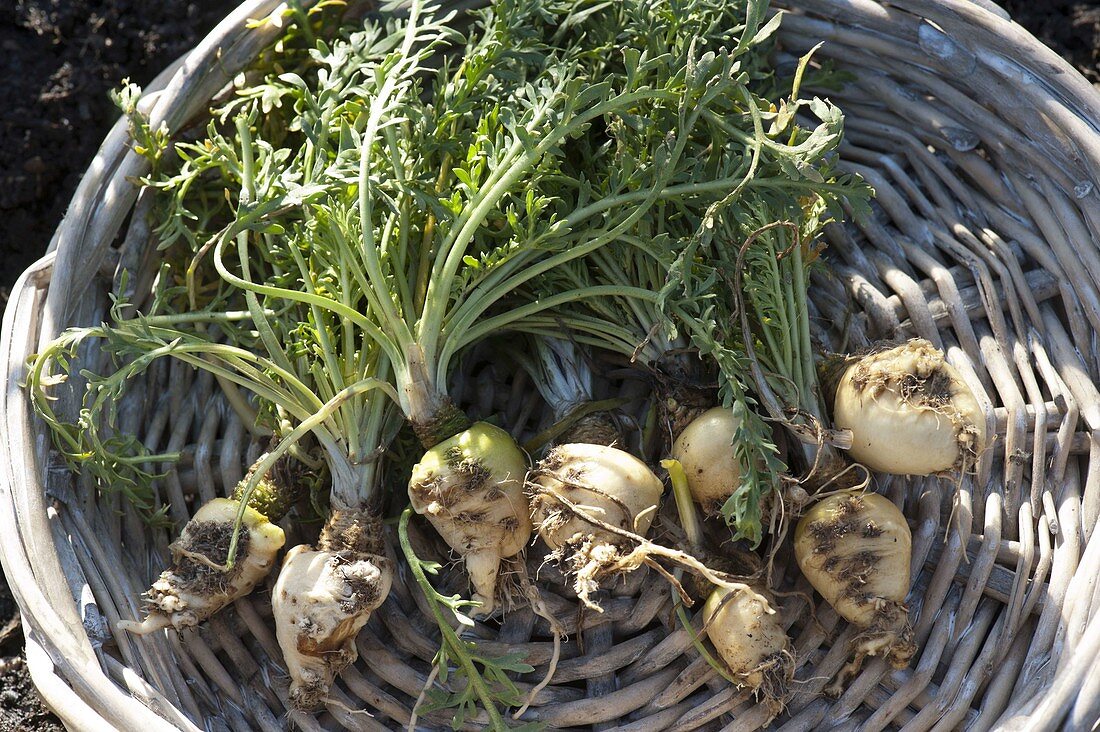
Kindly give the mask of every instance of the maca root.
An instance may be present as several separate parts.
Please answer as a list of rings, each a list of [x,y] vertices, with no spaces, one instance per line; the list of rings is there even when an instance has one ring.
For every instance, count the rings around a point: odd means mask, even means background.
[[[144,595],[145,618],[142,622],[120,621],[118,629],[142,635],[169,627],[179,630],[199,624],[238,598],[248,594],[273,566],[276,554],[285,542],[284,531],[254,509],[246,508],[237,545],[236,560],[232,567],[226,567],[239,501],[221,498],[212,500],[199,509],[182,531],[179,539],[170,546],[173,557],[172,565],[163,572]]]
[[[394,570],[393,562],[383,555],[382,523],[372,515],[355,511],[335,510],[324,528],[317,548],[300,544],[288,553],[273,591],[272,602],[277,634],[291,680],[290,699],[295,708],[305,711],[316,709],[323,703],[336,676],[358,657],[354,640],[373,612],[388,596]]]
[[[526,546],[532,531],[530,508],[523,492],[523,481],[527,471],[526,457],[507,432],[487,423],[479,422],[427,451],[413,470],[408,489],[411,505],[418,514],[425,516],[446,543],[462,556],[473,588],[472,600],[480,604],[473,613],[487,616],[496,610],[499,568],[502,560],[517,555]]]
[[[733,682],[752,690],[757,698],[763,701],[774,715],[782,710],[794,676],[795,658],[790,640],[779,620],[773,599],[764,587],[748,585],[745,589],[729,591],[717,587],[708,597],[703,609],[704,629]]]
[[[882,472],[925,475],[967,472],[973,468],[987,443],[985,414],[961,375],[931,343],[917,339],[896,347],[879,350],[857,359],[837,360],[830,373],[841,373],[831,402],[835,426],[853,432],[852,457],[872,469]]]
[[[306,478],[303,465],[285,456],[278,459],[268,473],[259,478],[249,496],[243,514],[233,566],[228,566],[229,551],[245,491],[264,455],[249,470],[233,491],[231,498],[216,498],[201,506],[171,546],[173,564],[163,572],[144,595],[143,610],[146,616],[142,622],[120,621],[118,629],[143,635],[167,627],[181,629],[199,624],[235,600],[249,593],[272,570],[277,552],[285,545],[285,533],[274,522],[280,520],[303,494]]]
[[[904,600],[909,591],[912,550],[911,532],[903,514],[892,502],[878,494],[841,493],[829,496],[813,505],[802,518],[795,534],[794,553],[800,569],[810,582],[839,615],[860,631],[851,644],[852,660],[840,673],[830,689],[830,693],[842,693],[850,679],[859,671],[866,656],[872,655],[884,657],[897,668],[905,668],[916,651]]]
[[[947,371],[946,362],[938,351],[928,353],[919,345],[912,345],[917,354],[908,362],[914,365],[912,370],[891,372],[863,362],[857,362],[853,370],[851,382],[859,396],[874,399],[887,390],[895,390],[904,401],[915,407],[934,412],[948,419],[956,429],[963,430],[969,423],[952,402],[957,388],[955,377]]]

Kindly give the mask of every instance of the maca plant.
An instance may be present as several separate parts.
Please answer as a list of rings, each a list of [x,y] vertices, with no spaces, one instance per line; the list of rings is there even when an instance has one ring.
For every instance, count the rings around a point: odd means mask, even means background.
[[[124,384],[158,358],[170,357],[213,374],[248,428],[275,440],[220,517],[232,529],[223,552],[197,558],[227,576],[255,550],[256,502],[274,464],[288,455],[330,478],[326,524],[317,543],[291,549],[276,583],[276,626],[292,675],[292,701],[303,710],[324,702],[335,674],[355,657],[354,634],[387,595],[391,574],[381,513],[388,500],[378,458],[405,421],[415,432],[423,449],[407,483],[410,506],[397,525],[398,544],[441,630],[438,678],[465,677],[449,694],[429,696],[434,709],[454,707],[471,717],[480,703],[493,726],[504,726],[500,707],[517,705],[507,672],[527,669],[517,658],[485,658],[451,624],[497,612],[500,562],[520,554],[532,535],[525,455],[505,428],[470,421],[447,395],[452,365],[465,348],[504,330],[570,333],[580,345],[642,356],[654,372],[668,366],[667,355],[691,344],[697,354],[672,356],[685,373],[716,373],[718,405],[739,415],[731,445],[740,472],[719,511],[738,537],[762,541],[761,507],[786,473],[754,401],[805,405],[813,392],[805,314],[805,270],[814,251],[789,244],[810,241],[844,197],[858,206],[866,190],[834,169],[842,116],[824,101],[798,99],[799,80],[777,105],[758,90],[777,91],[766,56],[779,17],[766,21],[764,2],[592,3],[582,0],[503,0],[458,18],[418,1],[369,17],[362,28],[318,41],[303,23],[281,43],[294,53],[267,55],[194,142],[171,142],[144,123],[127,94],[136,138],[155,166],[144,184],[154,191],[165,260],[139,310],[124,284],[107,324],[67,332],[34,360],[28,387],[69,461],[88,469],[102,489],[119,488],[153,514],[148,463],[163,460],[110,428]],[[470,600],[441,594],[430,582],[435,565],[417,558],[407,535],[412,512],[422,514],[463,561],[473,589]],[[87,376],[84,408],[72,424],[52,412],[49,394],[87,341],[99,340],[115,371]],[[628,568],[651,552],[706,573],[700,562],[646,542],[636,531],[657,506],[662,486],[647,466],[623,452],[648,486],[627,520],[630,536],[617,567]],[[569,506],[561,477],[592,463],[591,444],[542,465],[542,495]],[[752,310],[747,327],[731,329],[738,303],[725,277],[750,238],[767,246],[749,248],[742,315]],[[808,418],[788,420],[806,435]]]

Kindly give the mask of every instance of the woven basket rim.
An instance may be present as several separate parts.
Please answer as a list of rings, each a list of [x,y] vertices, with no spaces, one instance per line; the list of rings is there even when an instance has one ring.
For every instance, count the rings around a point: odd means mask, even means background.
[[[64,566],[73,550],[59,533],[43,488],[42,475],[50,469],[42,458],[49,446],[31,414],[21,386],[25,358],[72,320],[84,297],[81,277],[112,263],[103,253],[120,229],[136,195],[121,184],[119,170],[131,177],[142,172],[140,157],[125,151],[126,122],[122,119],[112,129],[81,184],[44,257],[25,271],[13,288],[0,331],[0,356],[8,366],[0,409],[0,443],[6,445],[10,457],[0,469],[0,560],[26,624],[29,670],[47,705],[72,729],[100,729],[111,725],[131,729],[198,729],[186,715],[138,678],[130,689],[122,689],[105,673],[103,655],[89,640],[88,620],[73,599]],[[1064,134],[1086,176],[1065,170],[1062,184],[1100,183],[1100,92],[1056,54],[1015,23],[989,0],[890,0],[890,11],[871,0],[806,0],[794,13],[844,14],[847,5],[888,20],[889,13],[914,15],[929,47],[938,47],[948,60],[953,54],[977,58],[983,72],[1021,80],[1021,97],[1043,111]],[[279,0],[249,0],[236,8],[196,49],[170,66],[150,85],[144,102],[155,119],[165,117],[178,126],[235,75],[233,63],[245,64],[248,49],[260,49],[277,29],[261,26],[242,31],[247,19],[267,16],[279,8]],[[1090,662],[1100,648],[1100,622],[1094,619],[1074,656],[1073,665],[1088,690],[1100,685],[1100,671]],[[179,94],[189,95],[190,106],[172,103]],[[968,33],[944,34],[942,28],[967,29]],[[1099,542],[1091,541],[1088,548],[1095,553]],[[227,40],[237,55],[225,51]],[[1097,195],[1094,185],[1084,196]]]

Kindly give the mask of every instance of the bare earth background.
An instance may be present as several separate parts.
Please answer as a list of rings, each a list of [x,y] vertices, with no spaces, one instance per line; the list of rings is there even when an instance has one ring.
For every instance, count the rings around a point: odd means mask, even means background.
[[[196,43],[224,15],[230,3],[221,0],[0,0],[0,304],[18,275],[44,251],[83,172],[117,114],[106,94],[126,76],[140,85],[149,82],[157,72]],[[1092,83],[1100,83],[1100,0],[1005,0],[1001,3],[1017,21],[1073,63]],[[27,673],[22,656],[23,639],[16,605],[0,571],[0,732],[63,730],[57,719],[42,707]]]

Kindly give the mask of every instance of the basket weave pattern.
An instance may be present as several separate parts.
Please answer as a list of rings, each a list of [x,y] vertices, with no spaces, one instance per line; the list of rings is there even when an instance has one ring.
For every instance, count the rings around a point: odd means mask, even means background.
[[[781,616],[798,654],[797,682],[785,713],[770,724],[782,730],[1087,729],[1100,717],[1100,539],[1093,537],[1100,513],[1100,227],[1100,97],[1085,80],[988,2],[964,0],[783,0],[792,10],[781,25],[781,64],[825,41],[816,53],[854,76],[846,88],[827,92],[847,115],[843,160],[878,192],[873,219],[827,230],[832,275],[816,275],[811,294],[818,335],[833,349],[856,348],[884,338],[923,337],[944,350],[978,396],[996,440],[962,482],[878,477],[878,489],[904,508],[913,525],[913,585],[908,602],[920,651],[909,669],[893,672],[881,661],[869,662],[838,700],[820,693],[845,662],[852,632],[824,602],[809,611],[810,586],[781,554],[777,575],[800,592],[783,597]],[[360,657],[333,689],[333,703],[317,717],[288,713],[287,694],[267,593],[262,588],[194,630],[137,638],[111,632],[118,619],[137,616],[140,595],[168,557],[168,534],[149,530],[117,497],[101,497],[51,457],[45,428],[34,422],[20,384],[25,358],[69,325],[99,323],[123,268],[139,274],[129,284],[139,298],[157,264],[145,201],[127,180],[143,171],[121,123],[113,129],[83,181],[47,255],[18,281],[4,317],[0,356],[7,365],[0,435],[11,456],[0,468],[0,555],[27,622],[29,667],[44,698],[73,729],[278,729],[292,722],[304,729],[387,729],[407,726],[439,644],[412,580],[398,572],[390,597],[358,638]],[[768,724],[768,710],[721,679],[694,651],[690,635],[671,617],[671,588],[661,579],[639,571],[603,594],[604,614],[584,613],[549,578],[545,599],[569,634],[554,676],[523,718],[559,728],[640,730],[751,729]],[[184,523],[191,508],[232,488],[263,447],[229,408],[211,377],[163,360],[130,390],[119,423],[156,451],[179,451],[183,459],[156,487],[174,522]],[[277,0],[252,0],[241,5],[198,48],[152,83],[142,105],[175,133],[200,119],[209,101],[280,32],[277,27],[245,23],[277,11]],[[483,653],[522,652],[535,671],[516,680],[525,691],[541,681],[553,653],[549,626],[528,609],[509,613],[500,628],[477,626]],[[535,429],[533,389],[511,386],[456,395],[475,415],[495,414],[516,430]],[[450,714],[420,715],[423,728],[449,727]],[[292,529],[288,546],[306,538]]]

